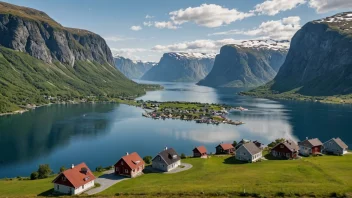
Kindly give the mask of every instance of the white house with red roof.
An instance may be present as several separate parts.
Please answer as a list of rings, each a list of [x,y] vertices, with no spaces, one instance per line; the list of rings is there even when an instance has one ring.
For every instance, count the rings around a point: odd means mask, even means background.
[[[133,178],[134,177],[141,175],[143,172],[142,172],[145,167],[145,163],[141,157],[135,152],[134,152],[130,154],[128,153],[124,156],[114,165],[115,169],[115,174],[120,175],[121,175]]]
[[[96,178],[95,177],[91,171],[85,163],[81,163],[81,164],[74,166],[73,164],[71,169],[66,170],[58,175],[52,182],[54,185],[54,191],[64,194],[66,194],[75,195],[80,194],[94,187],[94,182]]]

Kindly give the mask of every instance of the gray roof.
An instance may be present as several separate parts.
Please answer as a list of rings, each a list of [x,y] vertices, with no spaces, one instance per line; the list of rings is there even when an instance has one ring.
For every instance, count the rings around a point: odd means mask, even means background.
[[[164,150],[157,154],[159,155],[156,156],[160,156],[166,163],[168,165],[172,164],[180,160],[181,159],[179,155],[177,153],[173,148],[169,148],[165,150]],[[154,157],[153,161],[155,159]]]
[[[349,147],[338,137],[339,138],[333,138],[333,142],[334,140],[341,148],[346,149]]]
[[[298,151],[299,149],[299,147],[295,142],[287,140],[288,141],[283,142],[283,143],[286,147],[292,151]]]
[[[261,148],[260,150],[253,142],[249,142],[242,145],[242,146],[246,148],[249,152],[249,153],[253,155],[258,153],[261,152]]]
[[[302,145],[308,147],[320,146],[324,144],[317,138],[313,138],[315,139],[307,139],[303,141],[298,143],[298,145]]]

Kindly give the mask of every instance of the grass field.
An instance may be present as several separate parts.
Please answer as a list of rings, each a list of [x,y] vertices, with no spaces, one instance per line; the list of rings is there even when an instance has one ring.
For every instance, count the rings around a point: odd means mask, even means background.
[[[133,197],[139,195],[143,195],[143,197],[172,197],[187,196],[191,197],[198,196],[217,196],[221,197],[232,196],[238,196],[245,191],[250,196],[311,196],[324,197],[332,195],[351,195],[352,189],[352,155],[347,155],[343,156],[334,156],[312,157],[292,161],[280,160],[269,160],[251,164],[242,164],[232,158],[214,156],[209,159],[198,159],[190,158],[182,161],[193,164],[193,168],[187,171],[174,174],[164,174],[150,173],[134,179],[124,181],[115,185],[95,197],[110,197],[116,195],[123,195],[123,197]],[[52,188],[51,182],[53,178],[31,181],[19,181],[17,180],[9,181],[0,180],[0,197],[30,197],[44,194]]]

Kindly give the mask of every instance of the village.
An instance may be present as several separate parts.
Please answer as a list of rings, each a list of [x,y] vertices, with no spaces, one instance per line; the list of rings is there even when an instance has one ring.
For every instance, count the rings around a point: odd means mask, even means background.
[[[241,125],[245,123],[241,121],[234,121],[227,118],[226,119],[226,115],[233,111],[247,111],[248,109],[241,107],[232,107],[228,105],[214,104],[191,102],[181,102],[177,101],[171,102],[165,102],[149,101],[137,100],[122,98],[118,102],[125,104],[134,106],[139,107],[146,111],[141,115],[148,118],[159,120],[158,119],[166,120],[164,119],[177,119],[187,121],[194,121],[198,123],[217,125],[222,124]]]
[[[323,143],[318,138],[306,139],[297,143],[291,140],[278,139],[266,146],[258,141],[254,141],[242,139],[242,141],[230,143],[221,143],[215,147],[215,153],[209,152],[205,146],[198,146],[191,150],[194,155],[186,157],[184,154],[179,155],[175,149],[166,147],[148,161],[140,156],[137,152],[128,153],[117,160],[110,170],[97,179],[85,163],[74,165],[69,169],[62,172],[53,180],[53,195],[62,194],[75,195],[84,193],[91,195],[99,193],[116,184],[131,178],[136,178],[144,174],[152,173],[161,174],[176,174],[193,168],[192,164],[182,162],[183,159],[190,158],[200,158],[206,160],[215,157],[228,156],[239,162],[246,163],[251,163],[272,160],[298,160],[303,157],[330,155],[342,156],[348,153],[348,146],[339,138],[333,138]],[[95,185],[99,183],[98,187]]]

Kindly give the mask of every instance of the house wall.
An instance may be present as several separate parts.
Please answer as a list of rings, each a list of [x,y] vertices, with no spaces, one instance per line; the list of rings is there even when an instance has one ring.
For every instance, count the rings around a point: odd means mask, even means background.
[[[311,147],[307,147],[302,145],[299,145],[299,152],[301,155],[308,156],[312,153],[312,151]]]
[[[323,152],[325,153],[329,153],[337,155],[342,155],[348,152],[347,151],[347,150],[341,148],[335,141],[331,140],[328,141],[323,144]]]
[[[68,194],[72,195],[74,193],[75,189],[74,187],[71,187],[60,184],[54,183],[54,191],[64,194]]]
[[[132,169],[131,171],[131,169],[126,162],[122,159],[120,159],[115,165],[115,174],[120,175],[131,177],[132,177],[131,174]]]
[[[230,154],[234,152],[234,148],[226,150],[223,150],[221,146],[217,146],[216,149],[216,154]]]
[[[85,185],[79,187],[74,190],[74,193],[75,195],[80,194],[94,187],[95,181],[93,180],[91,181],[86,184],[83,184]]]
[[[200,153],[199,151],[195,150],[193,152],[193,157],[206,157],[207,155],[207,153]]]
[[[170,171],[176,168],[180,165],[181,165],[181,160],[175,162],[175,163],[168,165],[166,163],[163,159],[158,157],[155,158],[152,163],[152,167],[155,169],[156,169],[166,172]]]

